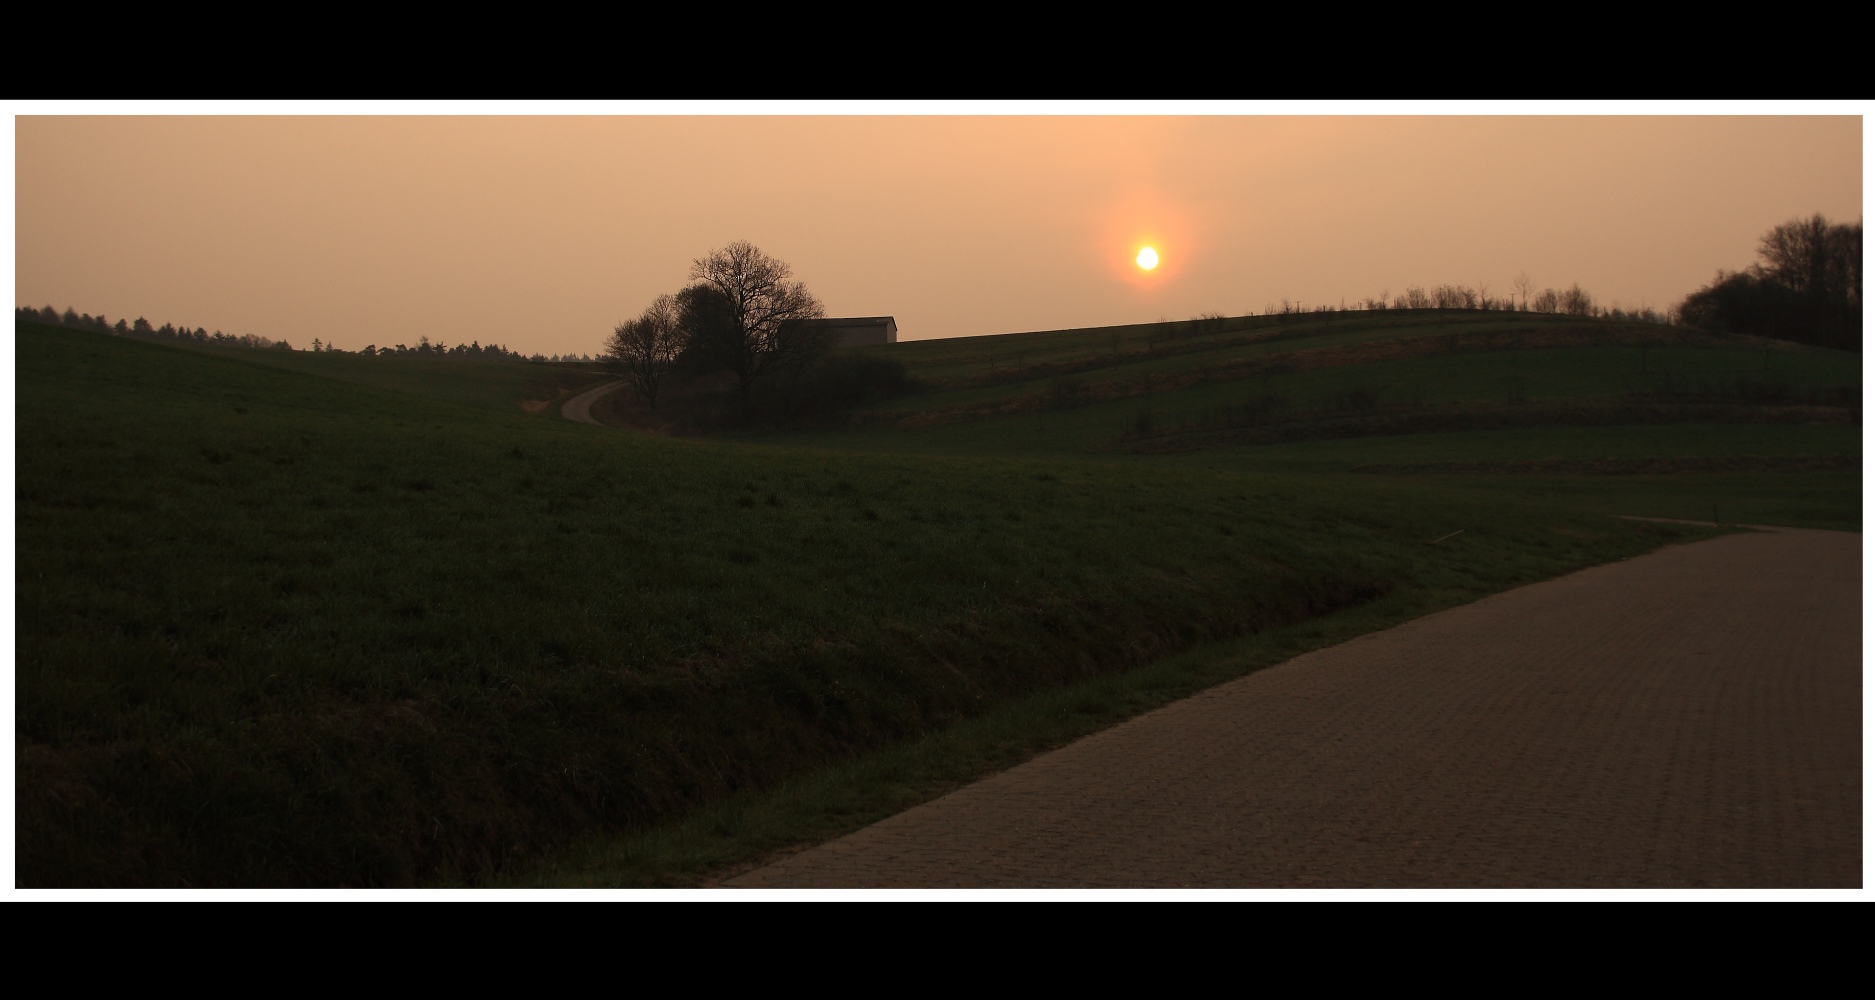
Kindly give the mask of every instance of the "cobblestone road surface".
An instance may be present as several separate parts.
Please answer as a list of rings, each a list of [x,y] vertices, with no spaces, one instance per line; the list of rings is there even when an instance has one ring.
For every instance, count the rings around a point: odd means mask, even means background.
[[[1861,534],[1777,529],[1682,546],[1512,591],[1301,657],[1153,712],[857,832],[730,880],[730,887],[1861,887]]]

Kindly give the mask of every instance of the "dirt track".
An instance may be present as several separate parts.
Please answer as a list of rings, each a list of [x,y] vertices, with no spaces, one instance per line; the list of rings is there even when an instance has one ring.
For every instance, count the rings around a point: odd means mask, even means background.
[[[597,401],[625,384],[623,381],[613,381],[585,391],[567,400],[561,407],[562,416],[569,420],[591,424],[601,424],[591,413],[592,407]]]
[[[728,881],[729,886],[1697,887],[1861,887],[1861,534],[1778,529],[1678,547],[1489,598],[1293,660],[1146,715],[842,838]]]

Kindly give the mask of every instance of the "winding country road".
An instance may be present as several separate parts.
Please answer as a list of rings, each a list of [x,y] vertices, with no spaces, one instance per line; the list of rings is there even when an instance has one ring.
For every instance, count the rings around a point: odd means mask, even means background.
[[[1033,887],[1861,887],[1861,534],[1776,528],[1684,545],[1502,594],[1306,655],[1150,713],[844,837],[727,881],[727,886]]]
[[[609,382],[580,393],[567,400],[561,407],[562,416],[569,420],[596,425],[602,424],[591,415],[591,409],[597,401],[625,384],[623,380]]]

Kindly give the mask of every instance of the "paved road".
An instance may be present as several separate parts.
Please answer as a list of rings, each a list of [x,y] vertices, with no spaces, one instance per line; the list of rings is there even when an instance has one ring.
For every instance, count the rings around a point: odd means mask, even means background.
[[[1861,887],[1861,534],[1779,529],[1682,546],[1516,590],[1301,657],[1148,714],[835,841],[728,881],[730,886],[1031,887]]]
[[[561,412],[566,419],[596,425],[601,423],[591,415],[591,408],[597,401],[625,384],[623,381],[613,381],[583,392],[569,399],[562,405]]]

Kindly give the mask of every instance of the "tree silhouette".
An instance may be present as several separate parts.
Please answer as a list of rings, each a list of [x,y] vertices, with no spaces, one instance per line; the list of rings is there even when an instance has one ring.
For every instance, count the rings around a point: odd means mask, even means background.
[[[686,340],[686,353],[703,364],[733,372],[737,376],[739,394],[745,406],[756,381],[777,372],[796,370],[826,353],[832,346],[831,334],[803,321],[824,317],[824,308],[803,283],[793,280],[790,266],[745,241],[737,241],[696,260],[691,269],[692,284],[676,297]]]
[[[607,361],[620,371],[655,411],[659,384],[676,362],[684,346],[680,309],[675,295],[661,295],[636,319],[619,323],[607,343],[605,354]]]
[[[1711,283],[1689,295],[1679,308],[1682,323],[1719,332],[1735,332],[1852,350],[1861,350],[1862,319],[1861,260],[1862,224],[1831,224],[1819,213],[1808,219],[1794,219],[1771,230],[1759,240],[1759,262],[1742,272],[1720,272]]]

